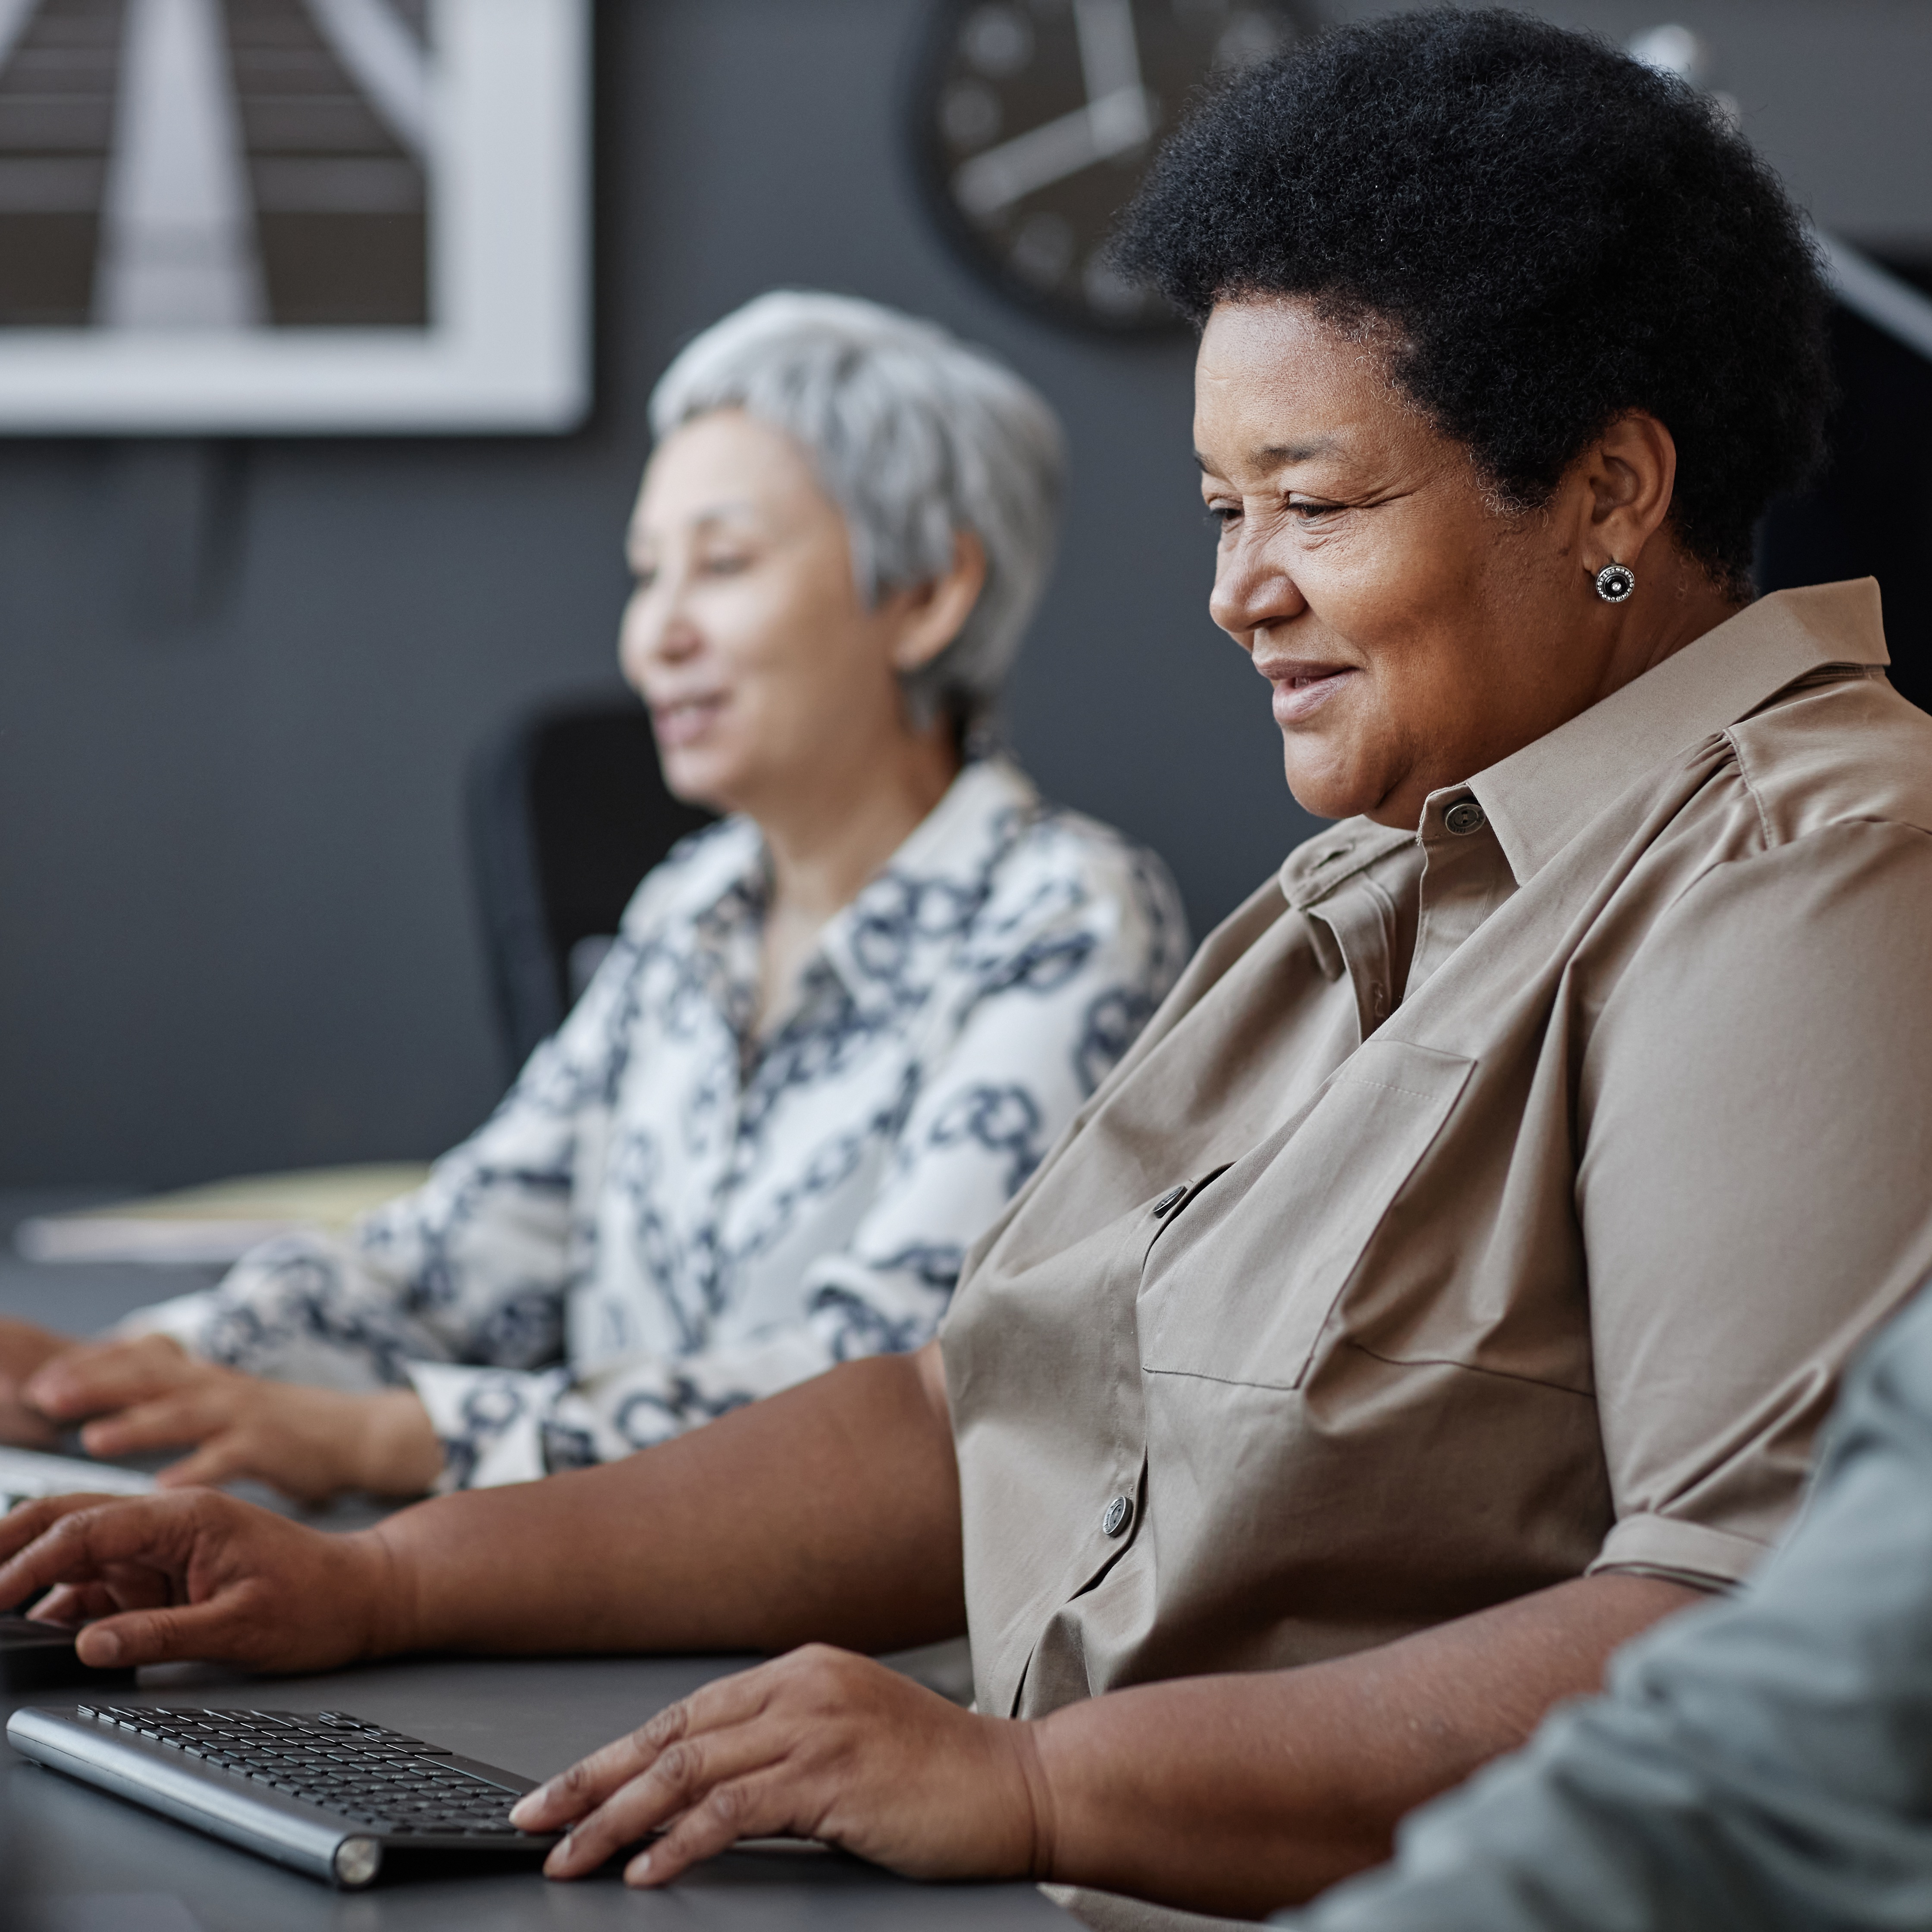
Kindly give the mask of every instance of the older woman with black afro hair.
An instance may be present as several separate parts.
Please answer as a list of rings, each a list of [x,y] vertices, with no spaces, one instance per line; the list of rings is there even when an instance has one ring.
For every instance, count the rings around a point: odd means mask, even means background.
[[[1350,28],[1249,73],[1208,100],[1163,158],[1126,228],[1124,254],[1200,326],[1196,452],[1220,542],[1212,612],[1269,682],[1295,796],[1333,820],[1211,936],[1138,1043],[971,1256],[940,1340],[912,1357],[857,1363],[626,1462],[529,1488],[431,1501],[354,1538],[328,1538],[209,1492],[16,1511],[0,1539],[0,1599],[45,1588],[93,1663],[212,1655],[285,1669],[408,1649],[802,1649],[700,1690],[532,1794],[518,1822],[570,1830],[548,1869],[573,1877],[664,1827],[626,1875],[659,1885],[741,1835],[797,1832],[920,1876],[1036,1874],[1098,1927],[1172,1923],[1172,1909],[1258,1913],[1382,1858],[1402,1814],[1521,1740],[1637,1630],[1744,1577],[1783,1531],[1846,1357],[1932,1266],[1932,1029],[1899,1020],[1932,952],[1932,723],[1892,694],[1873,584],[1750,596],[1753,523],[1814,460],[1826,397],[1822,286],[1802,223],[1773,177],[1700,96],[1599,42],[1502,12],[1430,12]],[[977,1703],[962,1711],[863,1655],[967,1631]]]

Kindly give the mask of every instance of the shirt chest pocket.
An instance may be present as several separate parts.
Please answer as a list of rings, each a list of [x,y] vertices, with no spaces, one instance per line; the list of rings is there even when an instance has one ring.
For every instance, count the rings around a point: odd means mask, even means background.
[[[1474,1064],[1470,1059],[1405,1042],[1371,1039],[1336,1073],[1312,1108],[1234,1164],[1174,1220],[1150,1251],[1137,1305],[1143,1368],[1150,1373],[1190,1376],[1256,1387],[1294,1389],[1301,1383],[1319,1336],[1380,1222],[1447,1123]]]

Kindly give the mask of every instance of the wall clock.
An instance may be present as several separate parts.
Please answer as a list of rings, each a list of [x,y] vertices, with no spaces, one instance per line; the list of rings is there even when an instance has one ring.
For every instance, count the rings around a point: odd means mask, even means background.
[[[914,132],[922,177],[942,225],[970,260],[1006,292],[1059,320],[1118,333],[1174,327],[1174,316],[1156,293],[1130,283],[1107,262],[1105,245],[1115,220],[1199,86],[1306,38],[1318,24],[1309,0],[948,0],[935,9],[913,92]]]

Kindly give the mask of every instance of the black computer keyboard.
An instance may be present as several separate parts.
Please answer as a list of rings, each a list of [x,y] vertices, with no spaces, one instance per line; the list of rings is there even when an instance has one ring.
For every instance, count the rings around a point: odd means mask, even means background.
[[[17,1711],[8,1724],[8,1740],[25,1756],[340,1886],[370,1883],[392,1850],[540,1852],[556,1836],[524,1833],[508,1822],[508,1810],[534,1781],[343,1712],[184,1708],[99,1704]]]

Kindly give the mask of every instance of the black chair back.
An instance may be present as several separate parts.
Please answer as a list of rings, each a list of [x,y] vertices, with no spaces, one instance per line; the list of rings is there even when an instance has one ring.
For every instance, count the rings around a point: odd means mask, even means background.
[[[680,838],[710,822],[712,814],[675,800],[664,788],[648,718],[635,698],[613,696],[548,706],[520,718],[476,758],[470,776],[468,808],[473,872],[502,1041],[514,1066],[560,1024],[616,928],[620,914],[640,880]]]

